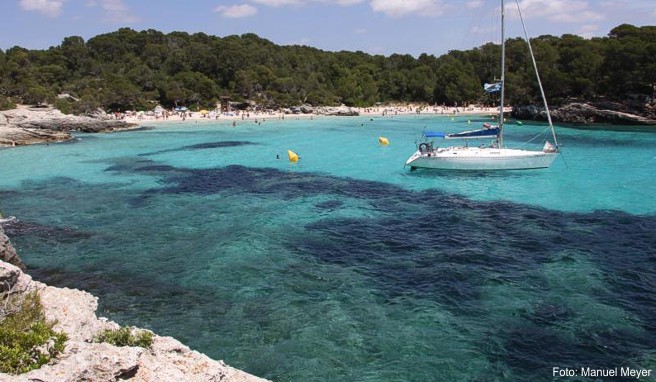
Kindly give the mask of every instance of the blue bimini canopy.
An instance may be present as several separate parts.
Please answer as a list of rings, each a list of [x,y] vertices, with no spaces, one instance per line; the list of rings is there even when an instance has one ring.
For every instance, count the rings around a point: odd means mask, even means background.
[[[434,138],[432,137],[444,138],[446,133],[442,132],[428,131],[424,131],[423,135],[427,138]]]
[[[445,139],[472,139],[495,138],[498,136],[500,129],[497,127],[491,127],[493,128],[488,128],[476,130],[466,131],[458,133],[454,133],[446,135]]]

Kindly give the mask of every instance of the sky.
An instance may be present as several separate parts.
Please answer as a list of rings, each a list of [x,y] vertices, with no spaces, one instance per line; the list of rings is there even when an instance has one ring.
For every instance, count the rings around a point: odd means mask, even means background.
[[[423,53],[439,56],[451,50],[467,50],[491,42],[499,42],[499,0],[175,0],[0,0],[0,50],[18,46],[30,49],[44,49],[59,45],[65,37],[80,36],[87,40],[97,35],[127,27],[138,31],[152,29],[167,33],[174,31],[199,32],[220,37],[253,33],[280,45],[306,45],[329,51],[362,51],[372,54],[409,54],[416,57]],[[656,0],[646,0],[506,0],[507,36],[514,37],[523,35],[517,14],[518,1],[530,36],[574,34],[587,38],[606,36],[612,28],[625,23],[637,26],[656,25]]]

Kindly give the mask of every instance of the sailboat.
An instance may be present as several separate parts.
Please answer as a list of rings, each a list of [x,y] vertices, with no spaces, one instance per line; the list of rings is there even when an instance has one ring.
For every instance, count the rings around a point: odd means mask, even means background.
[[[547,140],[541,150],[531,150],[508,148],[504,147],[503,135],[504,125],[505,67],[505,12],[504,1],[501,0],[501,77],[499,82],[492,84],[485,84],[484,89],[489,92],[500,91],[500,99],[498,125],[485,124],[482,129],[466,131],[449,134],[438,132],[427,131],[423,133],[424,142],[419,144],[416,152],[405,163],[413,170],[419,168],[450,170],[475,170],[479,171],[533,169],[548,168],[554,160],[559,151],[558,143],[543,88],[537,71],[537,67],[528,35],[526,38],[546,113],[554,144]],[[462,146],[435,147],[431,138],[456,139],[466,141]],[[478,145],[470,146],[468,141],[474,139],[487,139],[492,141],[489,145]],[[526,35],[526,30],[520,10],[520,17]]]

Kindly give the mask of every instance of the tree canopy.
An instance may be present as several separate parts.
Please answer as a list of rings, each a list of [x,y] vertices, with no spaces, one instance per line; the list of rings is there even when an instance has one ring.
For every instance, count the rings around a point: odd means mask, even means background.
[[[77,112],[99,107],[116,111],[153,108],[157,103],[167,107],[182,105],[194,108],[213,107],[221,96],[229,96],[234,100],[252,100],[263,106],[274,107],[308,104],[365,106],[389,102],[417,102],[437,104],[491,103],[492,99],[482,91],[482,84],[499,77],[500,47],[491,43],[466,51],[452,51],[439,57],[423,54],[418,57],[398,54],[387,56],[348,51],[330,52],[306,46],[279,46],[254,34],[220,37],[199,33],[173,32],[166,34],[152,29],[141,31],[123,28],[114,32],[96,36],[86,41],[78,36],[66,37],[60,45],[44,50],[29,50],[16,46],[0,52],[0,109],[14,102],[33,103],[54,102],[57,94],[67,93],[80,101],[57,100],[59,108]],[[653,95],[656,77],[656,26],[637,27],[625,24],[612,29],[606,38],[585,39],[574,35],[542,36],[531,39],[545,89],[553,104],[566,99],[599,97],[620,98],[629,95]],[[539,96],[525,41],[516,37],[507,41],[507,96],[509,104],[535,102]]]

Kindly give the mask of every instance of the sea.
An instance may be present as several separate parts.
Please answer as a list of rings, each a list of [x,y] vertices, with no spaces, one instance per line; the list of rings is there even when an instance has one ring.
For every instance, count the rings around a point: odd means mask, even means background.
[[[403,116],[316,117],[263,120],[195,122],[148,124],[137,130],[103,134],[77,134],[72,142],[0,150],[0,211],[20,221],[3,227],[35,279],[56,286],[83,289],[99,297],[98,315],[177,338],[188,346],[239,369],[275,381],[591,381],[584,368],[607,370],[626,367],[656,374],[656,129],[633,126],[556,126],[562,152],[549,169],[500,172],[448,172],[403,168],[424,130],[465,131],[490,120],[486,117],[426,115]],[[508,122],[504,133],[507,146],[519,146],[544,132],[545,124]],[[287,160],[287,149],[301,156],[297,164]],[[389,145],[380,145],[379,136],[389,139]]]

